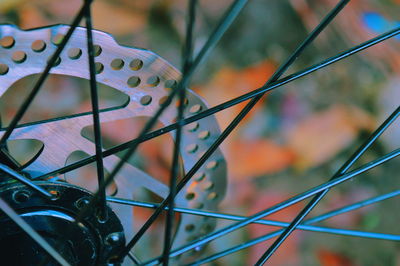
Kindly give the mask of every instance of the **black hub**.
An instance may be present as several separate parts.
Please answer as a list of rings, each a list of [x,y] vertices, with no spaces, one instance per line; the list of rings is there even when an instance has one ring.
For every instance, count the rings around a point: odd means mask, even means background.
[[[53,200],[45,198],[35,191],[25,186],[17,183],[0,186],[0,197],[5,201],[34,229],[54,248],[58,251],[60,255],[72,265],[104,265],[126,244],[122,226],[119,220],[109,207],[107,207],[107,220],[103,221],[97,218],[95,210],[80,223],[75,223],[75,219],[80,211],[89,201],[92,197],[91,193],[79,187],[63,182],[35,182],[39,185],[56,196]],[[44,265],[45,258],[49,258],[45,265],[58,265],[45,251],[10,219],[0,212],[0,255],[3,265]]]

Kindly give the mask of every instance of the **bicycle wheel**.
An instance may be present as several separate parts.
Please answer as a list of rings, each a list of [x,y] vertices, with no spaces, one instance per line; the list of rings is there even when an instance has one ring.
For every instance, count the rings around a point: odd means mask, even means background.
[[[275,54],[275,60],[284,61],[266,84],[259,89],[208,109],[200,97],[186,88],[195,70],[244,6],[247,1],[235,1],[229,6],[204,46],[193,56],[193,27],[197,1],[188,3],[188,21],[181,79],[177,70],[154,53],[141,49],[124,47],[117,44],[111,36],[91,29],[90,1],[86,1],[71,27],[60,25],[24,31],[9,25],[1,26],[2,38],[2,84],[4,92],[16,81],[47,68],[34,87],[34,92],[24,103],[2,135],[2,158],[8,177],[3,184],[2,196],[7,204],[3,204],[4,223],[9,229],[2,238],[22,246],[14,254],[29,254],[37,264],[47,254],[35,244],[34,253],[27,251],[27,235],[12,223],[17,221],[8,208],[8,204],[53,246],[59,263],[62,256],[71,264],[81,265],[105,263],[111,259],[112,263],[140,264],[169,263],[170,257],[176,263],[202,264],[274,237],[280,236],[270,247],[262,246],[261,258],[248,263],[264,264],[295,228],[328,233],[374,239],[398,241],[398,236],[391,233],[376,233],[309,225],[366,204],[354,204],[300,224],[304,218],[332,187],[396,157],[397,150],[349,172],[358,159],[397,117],[397,110],[336,173],[333,180],[317,186],[305,183],[291,191],[295,196],[260,212],[253,198],[251,212],[258,212],[248,217],[215,212],[225,193],[225,162],[218,148],[262,97],[267,92],[340,60],[398,34],[396,29],[310,67],[280,79],[287,69],[345,6],[348,1],[341,1],[307,37],[302,36],[297,39],[305,39],[285,61]],[[20,124],[20,120],[43,83],[46,72],[74,76],[90,80],[92,108],[86,112],[43,121]],[[146,163],[137,158],[125,165],[140,143],[169,132],[174,132],[168,153],[173,155],[163,164],[170,165],[171,171],[158,172],[165,182],[157,180],[144,170],[155,173],[156,164],[141,168]],[[270,172],[278,172],[295,160],[277,145],[270,142],[253,142],[253,147],[249,144],[238,145],[235,165],[243,165],[246,158],[239,155],[256,153],[258,146],[267,150],[275,149],[286,158],[272,165]],[[327,150],[327,144],[315,149],[303,145],[303,139],[296,135],[288,137],[294,151],[304,152],[304,156],[296,162],[298,169],[328,161],[318,152]],[[325,119],[329,119],[325,127],[337,119],[341,119],[349,113],[361,114],[357,108],[337,106],[326,108],[328,104],[317,98],[315,106],[328,110],[307,123],[318,124]],[[115,123],[107,126],[107,122],[138,117],[143,120],[129,121],[136,127],[145,124],[142,130],[128,136],[132,141],[115,143]],[[27,158],[21,167],[12,148],[12,140],[35,139],[43,144]],[[313,195],[317,195],[304,209],[298,208],[290,213],[293,224],[261,219]],[[232,116],[221,134],[212,115],[251,98],[247,106],[236,109],[241,114]],[[354,130],[372,131],[372,126],[357,121],[361,116],[354,115],[352,119],[343,122],[345,135],[338,135],[355,139]],[[251,237],[259,236],[258,230],[267,235],[242,243],[247,238],[240,238],[238,243],[228,238],[228,234],[254,222],[263,223],[262,227],[249,226]],[[157,208],[143,227],[133,228],[141,220],[129,205]],[[97,173],[93,172],[84,180],[82,172],[71,178],[71,171],[96,161]],[[108,104],[99,103],[96,81],[116,89],[102,88],[105,94],[117,100]],[[214,88],[218,84],[218,73],[215,83],[199,92],[212,104],[219,95]],[[165,11],[181,10],[181,6],[156,5],[151,14],[162,16]],[[238,221],[231,225],[213,230],[216,218]],[[164,225],[148,229],[167,207]],[[272,10],[291,9],[288,3],[271,2]],[[254,179],[250,184],[250,188],[256,184],[262,187],[271,186],[265,178]],[[72,163],[68,160],[75,151],[84,151],[83,157]],[[239,72],[231,69],[220,74],[237,79]],[[266,225],[288,228],[267,234]],[[369,203],[396,196],[396,191],[367,202]],[[245,129],[263,119],[255,116],[248,120]],[[233,176],[248,172],[251,167],[236,168]],[[170,20],[161,20],[164,24],[158,24],[163,30],[171,29]],[[42,200],[40,194],[46,195],[48,190],[57,200]],[[317,168],[316,172],[325,175],[332,173],[331,169]],[[227,239],[216,245],[204,245],[217,238]],[[76,27],[81,19],[85,19],[88,29]],[[268,98],[288,100],[283,94],[272,95]],[[30,188],[15,184],[9,179],[18,179]],[[133,200],[158,200],[159,204],[138,202]],[[67,226],[68,241],[60,240],[67,235],[59,229]],[[303,241],[304,246],[312,246],[317,240]],[[88,243],[77,243],[80,236],[89,239]],[[275,67],[267,63],[261,68],[270,71]],[[342,156],[353,150],[340,142],[338,146],[349,149]],[[234,263],[237,257],[233,257],[221,262]],[[263,175],[264,167],[252,174]],[[154,237],[139,241],[147,233]],[[226,249],[225,243],[232,243],[235,247]],[[310,134],[299,125],[296,130]],[[236,199],[228,195],[228,200],[237,204]],[[254,4],[252,12],[264,4]],[[242,85],[235,80],[229,87]],[[159,241],[159,234],[165,235],[165,241]],[[84,230],[77,226],[78,221],[84,224]],[[201,251],[204,247],[205,251],[186,254],[191,250]],[[244,24],[242,31],[251,35]],[[198,5],[201,12],[208,5]],[[159,155],[143,150],[142,154]],[[255,76],[241,77],[252,81]],[[242,64],[248,59],[242,58],[237,61]],[[171,104],[171,99],[179,99],[176,104]],[[25,232],[30,227],[20,224]],[[232,180],[236,186],[244,183]],[[30,263],[24,257],[20,263]],[[235,53],[236,46],[227,50]],[[391,250],[396,250],[395,245],[389,244]],[[68,84],[82,84],[71,80]],[[105,203],[105,199],[111,203],[109,208]],[[128,150],[115,157],[115,153]],[[91,185],[97,178],[98,185]],[[152,129],[160,121],[159,128]],[[91,189],[93,194],[81,188]],[[205,18],[200,23],[208,24]],[[279,52],[275,46],[271,51]],[[271,129],[267,134],[275,135]],[[306,56],[313,59],[313,53]],[[68,90],[64,95],[73,94]],[[9,254],[11,249],[3,249]],[[228,158],[235,160],[231,154]],[[343,128],[332,128],[339,131]]]

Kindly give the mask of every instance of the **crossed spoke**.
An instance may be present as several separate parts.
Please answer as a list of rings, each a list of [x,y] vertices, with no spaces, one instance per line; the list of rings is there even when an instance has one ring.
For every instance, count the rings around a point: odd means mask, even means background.
[[[328,233],[339,235],[353,236],[376,239],[400,241],[400,236],[398,235],[376,233],[353,230],[340,229],[315,226],[311,226],[310,224],[316,223],[344,213],[346,213],[376,203],[399,196],[400,194],[400,189],[392,192],[375,197],[374,197],[345,206],[317,216],[307,220],[297,227],[298,229],[308,231]],[[248,217],[204,210],[174,207],[175,212],[207,217],[221,219],[236,221],[240,221],[244,220]],[[132,206],[155,209],[160,205],[158,204],[111,197],[107,197],[107,201],[109,202]],[[288,227],[291,223],[270,220],[263,219],[252,222],[255,224],[261,224],[271,226],[284,227]],[[276,234],[284,230],[280,230],[272,233]],[[170,208],[165,206],[164,211],[168,210]]]
[[[32,90],[25,99],[5,131],[0,141],[0,155],[12,168],[19,169],[19,165],[8,153],[6,147],[6,143],[14,130],[26,112],[49,75],[52,68],[55,64],[64,48],[84,16],[86,8],[91,5],[91,1],[85,1],[80,10],[74,19],[69,29],[59,45],[48,61],[45,68],[34,85]],[[51,246],[27,223],[2,199],[0,199],[0,209],[15,223],[25,232],[54,259],[61,265],[69,265],[69,263]],[[13,170],[6,166],[2,166],[1,170],[7,173],[16,180],[28,186],[37,191],[41,195],[49,198],[53,197],[50,193],[44,190]],[[48,256],[45,260],[49,259]]]
[[[172,165],[170,175],[170,190],[171,199],[168,205],[167,219],[165,225],[165,234],[163,254],[163,265],[169,265],[169,255],[172,244],[172,234],[174,215],[174,207],[176,192],[176,183],[179,167],[179,158],[182,136],[182,129],[183,125],[179,122],[184,118],[184,113],[186,93],[186,89],[180,89],[179,95],[178,116],[177,114],[178,127],[175,133],[175,140],[173,154]],[[197,0],[190,0],[188,7],[188,14],[186,34],[186,41],[183,50],[183,62],[182,75],[186,76],[192,63],[193,45],[193,29],[195,20],[196,4]],[[189,80],[184,84],[181,85],[185,88],[189,85]]]
[[[257,265],[261,265],[265,263],[272,255],[276,250],[283,242],[294,230],[301,222],[322,199],[329,191],[329,189],[326,189],[315,196],[299,214],[295,217],[291,223],[272,245],[268,249],[262,256],[257,263]],[[357,150],[343,165],[334,175],[330,180],[334,180],[341,175],[345,174],[355,163],[376,141],[398,117],[400,114],[400,105],[382,124],[367,140],[364,144],[360,146]]]
[[[388,199],[400,195],[400,190],[396,190],[396,191],[372,198],[349,205],[315,217],[305,220],[301,225],[307,225],[322,221],[340,214],[346,213],[356,209]],[[268,240],[281,234],[284,230],[283,229],[265,235],[230,248],[207,257],[197,261],[192,265],[198,265],[210,262],[222,257],[229,255],[236,252],[255,245]],[[357,232],[354,236],[363,237],[368,237],[372,236],[371,233],[363,232],[360,234]],[[394,237],[384,238],[386,240],[390,240],[399,241],[398,235]],[[300,229],[300,225],[296,227]],[[344,231],[341,230],[343,234]]]
[[[87,43],[90,78],[91,99],[95,141],[95,155],[38,177],[40,179],[68,172],[93,162],[97,162],[98,189],[88,205],[79,213],[75,223],[79,223],[88,213],[99,210],[98,217],[106,219],[106,201],[151,208],[155,209],[151,217],[119,253],[120,260],[127,256],[135,265],[143,263],[129,252],[162,212],[167,211],[163,252],[161,256],[144,263],[148,264],[161,263],[168,265],[170,259],[252,223],[278,226],[284,228],[269,234],[226,250],[196,262],[195,265],[205,263],[274,237],[279,236],[256,263],[262,266],[294,230],[298,229],[379,239],[399,240],[399,236],[394,235],[312,226],[310,224],[324,220],[336,215],[380,201],[397,196],[399,191],[390,193],[344,207],[304,221],[306,217],[331,188],[397,157],[400,153],[399,148],[352,171],[348,171],[354,164],[376,141],[395,120],[400,114],[399,106],[352,156],[343,165],[330,180],[249,217],[245,217],[219,213],[175,207],[175,196],[218,148],[266,93],[375,45],[400,33],[399,27],[291,75],[281,78],[292,64],[345,6],[350,0],[341,0],[335,7],[307,37],[261,88],[225,102],[190,117],[184,118],[185,89],[198,66],[203,62],[245,5],[248,0],[235,0],[227,10],[205,44],[197,55],[192,59],[193,41],[193,32],[196,0],[190,0],[188,7],[188,17],[183,57],[182,77],[165,101],[145,125],[137,138],[107,150],[102,149],[100,113],[108,110],[99,110],[94,55],[91,16],[90,7],[93,0],[86,0],[71,25],[68,31],[47,64],[44,70],[5,131],[0,141],[0,155],[12,169],[16,169],[20,167],[7,152],[6,143],[15,128],[23,126],[18,124],[42,86],[74,31],[84,17],[87,30]],[[170,194],[158,205],[108,197],[106,197],[106,188],[114,179],[127,161],[135,152],[140,143],[167,133],[175,130],[175,140],[170,173]],[[178,183],[179,155],[183,126],[214,114],[247,100],[250,100],[242,110],[203,155]],[[186,245],[171,251],[174,212],[178,212],[237,221],[233,224],[203,237]],[[69,264],[19,216],[0,198],[0,209],[62,265]],[[314,196],[303,210],[289,223],[261,219],[269,215],[310,197]],[[177,122],[157,130],[151,131],[161,115],[171,103],[175,96],[179,99]],[[123,150],[127,151],[108,176],[104,177],[103,158]],[[49,193],[6,166],[1,165],[0,170],[7,172],[15,179],[36,190],[46,197],[52,197]]]
[[[188,244],[174,250],[170,254],[171,257],[175,257],[186,252],[203,245],[211,241],[216,239],[256,221],[299,202],[319,193],[320,192],[338,185],[372,169],[397,157],[400,155],[400,149],[397,149],[381,157],[343,175],[341,175],[330,181],[323,183],[280,203],[274,206],[257,213],[249,217],[242,221],[238,222],[214,232]],[[146,264],[152,264],[161,262],[159,257],[145,263]]]
[[[169,96],[164,104],[168,103],[168,99],[173,97],[175,92],[179,91],[182,87],[189,79],[198,65],[209,52],[211,48],[215,46],[215,45],[225,32],[247,2],[247,0],[245,1],[235,0],[237,1],[233,2],[226,12],[213,32],[210,36],[208,40],[190,65],[189,69],[186,75],[182,76],[182,79],[177,86]],[[120,257],[124,257],[134,246],[160,214],[162,210],[161,208],[158,208],[145,223],[139,230],[126,246],[120,253]],[[171,201],[173,197],[169,194],[162,202],[160,206],[165,206]],[[182,184],[182,179],[177,186],[176,192],[180,192],[179,184]],[[143,135],[147,133],[146,126],[143,131]],[[136,147],[132,146],[131,150]],[[158,111],[156,115],[159,113]]]
[[[4,134],[0,140],[0,146],[4,146],[14,130],[26,112],[49,75],[52,68],[55,64],[61,53],[70,39],[73,33],[78,26],[84,16],[86,8],[90,5],[91,1],[85,1],[83,5],[77,15],[74,19],[70,27],[55,51],[48,61],[46,66],[44,70],[35,84],[32,90],[22,104],[13,118],[6,130]]]
[[[205,110],[197,114],[184,119],[180,122],[185,125],[189,124],[224,110],[260,95],[274,90],[282,86],[322,69],[373,46],[378,44],[388,39],[400,34],[400,26],[393,29],[367,41],[353,47],[336,55],[321,61],[305,69],[285,77],[274,82],[268,86],[264,86],[252,91]],[[132,140],[103,151],[103,157],[106,157],[127,149],[130,147],[168,133],[177,128],[177,122],[139,137]],[[91,163],[95,161],[95,156],[91,156],[61,168],[38,177],[39,178],[46,178],[66,173]]]
[[[188,183],[193,176],[208,159],[218,148],[220,145],[230,134],[242,120],[251,110],[262,97],[263,93],[250,101],[246,106],[221,134],[218,138],[188,172],[179,183],[176,190],[178,192]],[[318,35],[329,23],[344,6],[349,1],[343,0],[333,10],[316,28],[299,46],[287,60],[275,73],[266,84],[265,86],[267,86],[278,79],[300,55],[304,50]],[[170,202],[173,200],[174,196],[170,193],[167,198],[163,201],[134,237],[128,244],[124,252],[126,253],[129,250],[134,246],[162,212],[163,208]]]
[[[97,172],[99,192],[98,211],[98,217],[102,220],[107,220],[106,201],[106,189],[104,185],[104,168],[102,152],[102,144],[101,131],[99,109],[99,104],[95,65],[94,54],[94,49],[92,31],[92,27],[91,8],[89,4],[85,10],[85,18],[86,24],[88,56],[90,81],[91,101],[92,107],[95,145],[95,153]]]

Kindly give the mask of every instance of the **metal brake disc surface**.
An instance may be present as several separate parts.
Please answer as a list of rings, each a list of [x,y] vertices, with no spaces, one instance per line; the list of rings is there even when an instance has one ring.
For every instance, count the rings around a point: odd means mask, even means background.
[[[99,117],[102,123],[137,117],[151,117],[159,107],[164,97],[168,95],[168,87],[180,79],[180,72],[157,55],[147,50],[121,46],[108,34],[98,31],[93,31],[93,36],[96,47],[96,58],[97,82],[110,86],[129,96],[129,103],[123,108],[102,112]],[[0,97],[17,81],[32,74],[41,73],[45,67],[48,59],[54,52],[60,39],[68,30],[69,26],[59,25],[23,31],[12,25],[0,25],[0,46]],[[44,144],[44,148],[35,160],[24,169],[34,178],[65,166],[68,156],[75,151],[82,151],[90,155],[94,155],[95,145],[81,135],[82,129],[93,124],[90,113],[47,122],[36,122],[20,126],[13,131],[10,140],[27,139],[39,140]],[[177,196],[176,202],[177,206],[215,210],[224,195],[226,187],[226,165],[222,154],[218,149],[195,176]],[[220,133],[215,117],[211,116],[184,127],[182,143],[180,152],[185,173],[189,170]],[[51,73],[72,76],[89,79],[89,72],[87,55],[86,28],[77,28],[61,54],[56,66],[52,68]],[[141,170],[130,164],[126,164],[115,180],[117,191],[116,197],[134,199],[133,189],[145,188],[165,199],[168,193],[168,186]],[[213,228],[213,221],[197,216],[181,215],[179,227],[175,236],[174,247],[200,236]],[[113,204],[112,207],[119,217],[124,216],[122,220],[127,240],[133,235],[133,225],[134,219],[131,207]],[[192,91],[187,89],[188,104],[185,110],[185,117],[189,116],[207,108],[205,102]],[[160,122],[165,125],[171,124],[176,118],[175,104],[171,104],[161,117]],[[106,170],[110,171],[119,160],[118,156],[112,155],[103,159]],[[111,67],[112,60],[118,60],[118,67]]]

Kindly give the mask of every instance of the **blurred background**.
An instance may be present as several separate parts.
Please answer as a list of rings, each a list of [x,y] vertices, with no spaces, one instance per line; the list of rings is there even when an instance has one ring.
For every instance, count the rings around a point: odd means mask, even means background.
[[[228,165],[228,192],[220,207],[221,212],[244,215],[250,215],[328,180],[367,137],[400,103],[400,36],[273,91],[260,102],[222,146]],[[330,0],[255,0],[250,2],[194,77],[190,86],[212,106],[260,87],[338,1]],[[177,67],[181,67],[181,48],[184,38],[187,0],[95,0],[93,6],[93,28],[110,33],[122,45],[146,48],[158,54]],[[400,265],[400,248],[396,242],[295,231],[271,259],[271,265]],[[353,0],[347,6],[289,70],[288,75],[400,25],[400,0]],[[394,160],[331,190],[310,215],[314,216],[365,199],[399,189],[398,174],[400,165]],[[51,77],[30,110],[24,118],[25,122],[85,111],[90,109],[88,84],[76,78]],[[61,23],[69,24],[83,2],[79,0],[58,1],[50,0],[0,0],[0,22],[14,24],[26,29]],[[399,199],[395,198],[332,218],[318,224],[324,226],[396,234],[400,233]],[[199,0],[195,33],[195,47],[200,48],[223,13],[232,1],[226,0]],[[170,148],[158,148],[164,141],[156,140],[145,145],[135,159],[145,170],[167,182],[169,167]],[[215,241],[205,248],[208,254],[218,251],[273,231],[273,227],[252,225]],[[0,109],[3,126],[7,124],[32,83],[32,79],[27,78],[16,83],[1,99]],[[397,121],[357,163],[358,167],[399,147],[400,126]],[[236,265],[253,264],[273,241],[270,240],[214,262],[210,265]],[[112,140],[130,139],[120,134],[134,129],[132,124],[118,123],[104,133]],[[268,217],[280,221],[289,221],[307,204],[302,202]],[[242,103],[216,115],[221,127],[225,128],[246,103]],[[103,107],[119,97],[100,88]],[[140,249],[152,253],[151,239],[142,243]],[[139,220],[148,216],[149,211],[137,211]],[[218,221],[218,228],[230,223],[225,221]],[[116,127],[122,130],[111,130]]]

